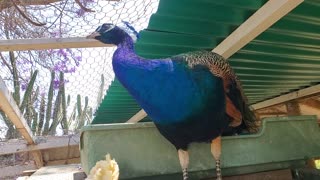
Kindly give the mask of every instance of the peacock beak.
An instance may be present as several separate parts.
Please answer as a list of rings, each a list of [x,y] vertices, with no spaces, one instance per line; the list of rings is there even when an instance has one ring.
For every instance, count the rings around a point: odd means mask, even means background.
[[[85,37],[88,39],[95,39],[95,37],[100,36],[102,35],[100,33],[95,31],[96,32],[94,32],[89,35]]]

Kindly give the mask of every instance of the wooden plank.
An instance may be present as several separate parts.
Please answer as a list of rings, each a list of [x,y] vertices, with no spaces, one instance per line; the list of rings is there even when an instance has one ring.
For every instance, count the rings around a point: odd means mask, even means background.
[[[21,140],[4,142],[0,142],[0,155],[10,154],[24,152],[28,151],[45,150],[43,149],[57,148],[71,146],[78,146],[80,141],[80,135],[75,135],[73,136],[59,136],[53,137],[55,136],[50,137],[50,136],[43,139],[37,144],[31,145],[27,145],[25,141]]]
[[[30,176],[37,171],[34,169],[29,169],[31,170],[27,170],[23,171],[22,175],[25,176]]]
[[[78,173],[82,173],[83,175],[83,180],[85,176],[83,171],[79,168],[81,166],[78,164],[73,164],[71,165],[67,165],[51,166],[43,167],[30,176],[29,180],[36,180],[53,179],[51,180],[60,179],[74,179],[74,174]]]
[[[24,39],[4,40],[0,40],[0,51],[15,51],[36,50],[53,49],[74,48],[82,48],[103,47],[109,47],[113,46],[113,45],[101,43],[102,42],[92,39],[87,39],[84,37],[72,37],[70,38],[50,38],[28,39]]]
[[[19,108],[15,102],[4,82],[0,76],[0,107],[12,122],[20,133],[24,137],[28,144],[34,144],[34,141],[33,136],[31,130],[23,116],[20,111]]]
[[[37,167],[38,168],[42,167],[44,164],[41,151],[37,150],[35,151],[31,151],[31,156],[32,154],[35,163]]]
[[[302,0],[270,0],[267,2],[240,26],[215,48],[212,50],[227,59],[247,44],[256,37],[263,32],[280,19],[304,1]]]
[[[292,100],[314,96],[318,94],[320,94],[320,84],[318,85],[313,86],[303,89],[293,92],[283,95],[258,103],[254,104],[253,103],[252,107],[255,111],[256,110],[272,106],[287,102]]]
[[[137,123],[138,122],[147,116],[147,114],[142,108],[140,111],[130,118],[127,122],[128,123]]]

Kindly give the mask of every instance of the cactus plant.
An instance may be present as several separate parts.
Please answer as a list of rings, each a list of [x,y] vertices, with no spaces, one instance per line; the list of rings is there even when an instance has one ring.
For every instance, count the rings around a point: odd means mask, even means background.
[[[78,112],[77,121],[77,125],[76,129],[78,130],[79,129],[84,125],[87,118],[87,111],[89,99],[86,95],[85,100],[85,104],[83,109],[80,108],[82,108],[81,105],[81,97],[79,94],[77,97],[77,108]]]
[[[40,110],[39,115],[39,119],[37,131],[37,135],[41,135],[42,128],[43,128],[45,113],[45,95],[43,94],[42,93],[41,98],[40,107],[39,112]]]
[[[61,104],[62,112],[61,110],[62,116],[61,123],[63,130],[63,134],[65,134],[65,136],[68,132],[69,126],[68,128],[67,117],[67,105],[65,93],[64,77],[64,73],[62,72],[60,72],[60,84],[59,91],[61,91]],[[68,105],[70,103],[69,101]]]
[[[32,125],[31,129],[34,135],[36,135],[38,126],[38,114],[34,108],[32,109],[33,111],[33,118]]]
[[[56,97],[56,99],[54,105],[52,121],[51,125],[49,129],[49,134],[51,135],[55,135],[57,124],[58,126],[60,119],[59,121],[59,116],[61,109],[61,104],[60,106],[61,100],[61,92],[59,91]]]
[[[45,135],[47,135],[49,130],[49,125],[51,117],[52,107],[53,93],[54,89],[53,85],[54,87],[55,72],[53,71],[51,71],[51,80],[48,93],[47,108],[46,112],[45,119],[44,129],[42,134]]]
[[[20,106],[20,110],[23,115],[24,111],[26,108],[28,104],[28,101],[32,100],[31,99],[31,94],[33,90],[33,85],[34,87],[35,82],[38,72],[38,70],[36,70],[33,74],[31,71],[31,78],[27,86],[26,90],[24,94],[23,99]],[[31,103],[30,101],[29,103]]]
[[[13,78],[14,88],[13,97],[17,104],[20,104],[20,87],[19,76],[16,62],[16,58],[13,51],[10,51],[9,53],[9,57],[12,68],[12,72]]]

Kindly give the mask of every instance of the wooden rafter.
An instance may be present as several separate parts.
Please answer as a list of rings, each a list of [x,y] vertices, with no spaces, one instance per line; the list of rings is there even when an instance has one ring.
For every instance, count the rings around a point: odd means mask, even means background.
[[[256,110],[273,106],[287,102],[297,99],[299,99],[314,96],[318,94],[320,94],[320,84],[318,85],[313,86],[303,89],[293,92],[283,95],[267,100],[262,102],[258,103],[252,105],[252,108]]]
[[[147,116],[147,114],[142,108],[140,111],[130,118],[127,122],[128,123],[136,123],[141,120]]]
[[[53,49],[74,48],[82,48],[103,47],[108,47],[113,46],[113,45],[101,43],[102,42],[91,39],[87,39],[83,37],[74,37],[70,38],[50,38],[28,39],[24,39],[4,40],[0,40],[0,51],[15,51],[36,50]]]
[[[263,32],[280,19],[296,7],[304,1],[302,0],[269,0],[258,10],[242,24],[213,50],[215,52],[221,55],[227,59],[247,44],[256,37]]]

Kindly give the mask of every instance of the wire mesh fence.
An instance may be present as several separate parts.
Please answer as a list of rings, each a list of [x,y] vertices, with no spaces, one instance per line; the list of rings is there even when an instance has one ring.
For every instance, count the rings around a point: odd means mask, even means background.
[[[25,51],[0,52],[0,75],[11,92],[16,102],[24,116],[34,135],[54,135],[69,134],[79,130],[84,125],[91,121],[96,109],[108,87],[114,78],[111,63],[112,54],[115,48],[110,47],[106,48],[57,49]],[[19,1],[0,1],[0,40],[35,38],[55,38],[82,37],[87,35],[104,22],[119,24],[123,21],[127,21],[139,31],[147,26],[150,15],[157,10],[158,0],[124,0],[114,1],[92,0],[36,0],[32,1],[23,0]],[[5,139],[18,138],[19,134],[4,113],[0,111],[0,138]]]

